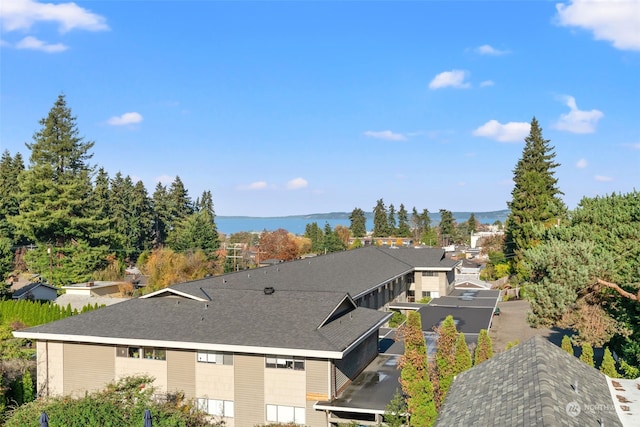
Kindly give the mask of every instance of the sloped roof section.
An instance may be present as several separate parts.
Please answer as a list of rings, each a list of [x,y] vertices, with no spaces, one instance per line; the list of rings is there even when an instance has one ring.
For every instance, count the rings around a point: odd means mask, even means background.
[[[540,336],[535,337],[508,350],[457,376],[452,383],[437,421],[436,426],[456,426],[485,425],[509,427],[538,425],[543,426],[621,426],[608,386],[607,379],[604,375]]]
[[[211,289],[206,290],[212,301],[197,301],[186,298],[158,295],[152,298],[140,298],[21,331],[16,331],[16,336],[55,339],[54,335],[66,341],[121,343],[152,343],[157,346],[185,348],[219,349],[223,351],[270,352],[280,355],[289,350],[300,350],[300,354],[311,352],[328,352],[337,357],[352,343],[356,341],[373,326],[389,316],[385,313],[365,308],[356,308],[350,312],[318,329],[318,327],[339,304],[344,301],[346,294],[331,292],[288,292],[274,288],[273,293],[265,293],[263,289],[258,290],[236,289]]]

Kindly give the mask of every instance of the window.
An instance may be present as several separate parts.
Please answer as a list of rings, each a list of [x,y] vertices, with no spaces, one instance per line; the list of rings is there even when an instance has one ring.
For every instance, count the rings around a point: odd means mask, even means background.
[[[305,408],[279,405],[272,405],[266,404],[266,422],[286,423],[305,424]]]
[[[427,297],[431,297],[431,292],[429,291],[424,291],[422,292],[422,296],[423,298]]]
[[[208,363],[223,365],[233,365],[233,353],[227,353],[211,351],[197,351],[197,362]]]
[[[144,347],[117,347],[117,357],[139,358],[150,360],[166,360],[166,349],[162,348]]]
[[[300,358],[289,357],[275,356],[266,356],[265,367],[270,368],[286,369],[301,370],[305,370],[305,364],[304,359]]]
[[[198,398],[197,403],[199,409],[206,412],[210,415],[222,417],[234,417],[234,402],[232,401],[214,399]]]
[[[422,276],[425,277],[435,277],[439,274],[437,272],[433,271],[422,271]]]

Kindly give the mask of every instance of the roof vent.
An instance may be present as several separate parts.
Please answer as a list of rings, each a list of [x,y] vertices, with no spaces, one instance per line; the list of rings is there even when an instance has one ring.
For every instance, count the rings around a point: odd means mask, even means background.
[[[266,295],[270,295],[274,293],[275,291],[274,287],[265,287],[264,290],[264,294]]]
[[[206,302],[204,305],[204,308],[205,310],[209,308],[209,306]]]
[[[571,386],[577,394],[578,392],[579,394],[578,389],[578,382],[576,379],[573,384]]]

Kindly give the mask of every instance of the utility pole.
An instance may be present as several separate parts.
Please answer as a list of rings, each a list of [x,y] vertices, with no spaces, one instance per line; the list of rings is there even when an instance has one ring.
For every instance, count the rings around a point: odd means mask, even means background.
[[[53,272],[52,265],[52,249],[50,245],[47,249],[48,255],[49,255],[50,265],[50,279],[49,284],[53,286],[53,275],[52,270]]]

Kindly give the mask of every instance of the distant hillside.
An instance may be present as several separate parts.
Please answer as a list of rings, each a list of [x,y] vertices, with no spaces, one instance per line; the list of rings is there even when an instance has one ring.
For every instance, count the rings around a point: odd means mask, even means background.
[[[329,213],[318,213],[302,215],[295,215],[275,217],[262,217],[240,216],[217,216],[218,219],[244,219],[248,220],[253,219],[296,219],[320,222],[324,220],[349,220],[351,212],[331,212]],[[478,212],[473,212],[477,221],[481,223],[490,224],[498,220],[504,223],[509,214],[509,210],[498,210],[500,211]],[[452,212],[456,222],[462,222],[468,220],[472,212]],[[433,223],[438,223],[440,220],[440,212],[429,212]],[[373,219],[373,212],[365,212],[365,216],[368,221]]]

